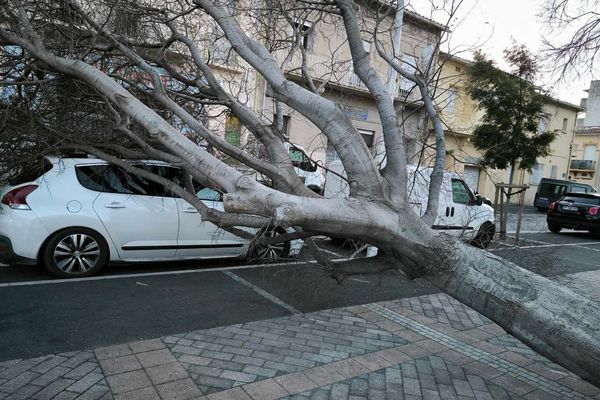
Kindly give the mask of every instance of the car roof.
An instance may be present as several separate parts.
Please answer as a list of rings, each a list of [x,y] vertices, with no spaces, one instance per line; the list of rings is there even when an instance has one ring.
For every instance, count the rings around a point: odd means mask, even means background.
[[[53,164],[71,165],[89,165],[108,164],[110,163],[100,158],[90,157],[86,158],[80,157],[71,157],[49,156],[45,158]],[[138,159],[134,160],[127,160],[127,161],[146,164],[161,165],[169,166],[169,164],[163,161],[157,160],[149,160]]]
[[[600,198],[600,194],[598,193],[590,193],[572,192],[568,192],[562,195],[565,197],[576,197],[589,198],[593,198],[597,199]]]

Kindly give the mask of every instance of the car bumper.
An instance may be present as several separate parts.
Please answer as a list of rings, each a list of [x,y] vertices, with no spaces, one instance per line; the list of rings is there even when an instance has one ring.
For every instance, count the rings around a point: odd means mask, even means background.
[[[579,230],[600,230],[600,218],[590,219],[576,219],[571,216],[564,216],[553,214],[547,214],[547,223],[550,224],[559,226],[563,228]]]
[[[37,260],[20,256],[15,253],[13,249],[12,243],[9,238],[4,236],[0,236],[0,263],[7,264],[16,264],[35,265]]]

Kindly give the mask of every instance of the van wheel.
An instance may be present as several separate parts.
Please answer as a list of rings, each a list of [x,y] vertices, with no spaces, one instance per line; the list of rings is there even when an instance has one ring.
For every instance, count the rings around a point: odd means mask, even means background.
[[[108,263],[109,257],[109,250],[106,242],[102,236],[95,231],[85,228],[70,228],[62,231],[58,232],[51,236],[43,250],[42,257],[43,262],[47,270],[54,275],[63,278],[69,278],[89,276],[97,273]]]
[[[489,245],[494,237],[495,231],[495,225],[491,223],[487,222],[480,227],[479,231],[475,237],[470,243],[472,245],[479,248],[486,249]]]
[[[559,233],[561,231],[562,227],[558,225],[550,224],[548,224],[548,230],[554,233]]]
[[[537,207],[537,211],[540,212],[546,212],[547,210],[547,208],[539,207]]]

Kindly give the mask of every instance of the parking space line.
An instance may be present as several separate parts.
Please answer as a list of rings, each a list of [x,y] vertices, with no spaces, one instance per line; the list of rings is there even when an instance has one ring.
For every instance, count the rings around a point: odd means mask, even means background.
[[[527,238],[523,238],[522,240],[531,242],[541,244],[551,244],[553,243],[537,240]],[[512,237],[510,238],[514,239],[516,238]]]
[[[223,273],[235,281],[247,287],[255,292],[273,303],[286,309],[294,314],[302,314],[301,312],[292,306],[286,303],[282,300],[277,297],[246,280],[235,274],[229,271],[223,271]]]
[[[238,266],[198,269],[191,269],[170,271],[166,271],[143,273],[121,274],[101,276],[97,276],[78,278],[60,279],[14,282],[0,283],[0,288],[4,287],[25,286],[52,284],[70,283],[91,281],[108,280],[145,277],[171,275],[211,272],[218,272],[226,270],[235,270],[272,267],[281,266],[307,264],[311,264],[315,261],[295,261],[293,262],[267,264],[245,265]]]
[[[600,243],[600,242],[581,242],[577,243],[567,243],[551,244],[537,245],[519,246],[515,246],[515,248],[521,249],[544,248],[558,247],[569,246],[580,247],[583,245],[599,245]],[[497,250],[506,250],[509,248],[501,248],[497,249],[493,249],[494,251]],[[592,250],[594,249],[589,249]]]
[[[595,251],[598,252],[600,252],[600,249],[597,249],[588,247],[581,245],[580,246],[576,246],[584,249]]]

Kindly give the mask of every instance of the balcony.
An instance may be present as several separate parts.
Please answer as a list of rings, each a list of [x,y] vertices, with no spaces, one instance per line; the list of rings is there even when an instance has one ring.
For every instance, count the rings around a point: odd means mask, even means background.
[[[592,160],[571,160],[570,165],[570,170],[585,171],[595,171],[596,167],[596,161]]]
[[[315,54],[307,54],[306,63],[306,68],[311,77],[315,82],[324,83],[342,88],[347,88],[365,94],[369,93],[367,88],[357,75],[354,72],[351,60],[345,59],[344,60]],[[420,91],[415,87],[411,87],[405,84],[401,86],[396,96],[396,99],[403,102],[417,102],[421,100]],[[284,68],[285,72],[289,75],[302,77],[302,56],[300,52],[296,53]]]

